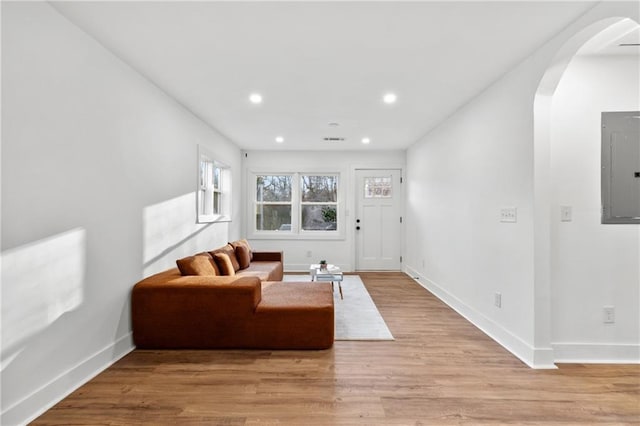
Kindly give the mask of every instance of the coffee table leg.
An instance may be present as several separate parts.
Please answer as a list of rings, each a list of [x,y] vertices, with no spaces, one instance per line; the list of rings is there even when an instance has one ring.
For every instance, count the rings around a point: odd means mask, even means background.
[[[343,300],[343,294],[342,290],[341,283],[342,282],[338,281],[339,291],[341,299]],[[332,289],[332,293],[334,290],[334,283],[335,282],[331,281]]]

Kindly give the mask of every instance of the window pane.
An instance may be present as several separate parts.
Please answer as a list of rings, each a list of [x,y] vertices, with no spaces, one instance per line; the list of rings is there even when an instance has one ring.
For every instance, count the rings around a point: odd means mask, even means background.
[[[219,192],[214,192],[213,209],[213,213],[216,214],[222,214],[221,207],[221,198],[222,194]]]
[[[302,200],[304,202],[337,202],[337,194],[338,176],[308,176],[301,176]]]
[[[292,176],[257,176],[257,182],[256,189],[257,191],[256,198],[258,202],[290,201],[292,192],[291,184]]]
[[[220,189],[220,181],[221,169],[217,167],[214,167],[213,171],[213,186],[216,190]]]
[[[364,198],[390,198],[392,195],[392,179],[389,175],[389,177],[365,177],[364,184]]]
[[[257,205],[256,220],[256,229],[260,231],[291,231],[291,205],[267,205],[259,204]]]
[[[337,230],[337,207],[334,205],[302,205],[302,230],[312,230],[333,231]]]

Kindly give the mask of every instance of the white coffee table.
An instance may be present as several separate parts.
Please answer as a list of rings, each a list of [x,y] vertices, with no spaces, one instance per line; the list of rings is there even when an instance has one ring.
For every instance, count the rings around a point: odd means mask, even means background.
[[[341,283],[343,279],[343,274],[341,270],[337,267],[333,265],[327,265],[326,269],[321,268],[319,264],[311,264],[310,269],[311,281],[327,281],[332,283],[332,290],[334,282],[338,283],[340,295],[341,299],[343,299],[343,294],[342,290]]]

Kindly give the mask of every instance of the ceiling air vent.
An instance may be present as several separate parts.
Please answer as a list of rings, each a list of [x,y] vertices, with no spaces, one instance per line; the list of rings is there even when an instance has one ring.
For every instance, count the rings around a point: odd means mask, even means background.
[[[343,137],[324,137],[323,140],[327,142],[340,142],[345,140],[345,138]]]

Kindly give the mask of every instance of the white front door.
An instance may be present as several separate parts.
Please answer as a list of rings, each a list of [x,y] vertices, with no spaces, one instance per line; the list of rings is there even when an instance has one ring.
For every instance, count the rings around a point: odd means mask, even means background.
[[[355,228],[356,242],[356,270],[401,270],[401,239],[402,225],[401,220],[402,203],[401,170],[356,170],[356,197],[357,201],[356,214],[352,224]]]

